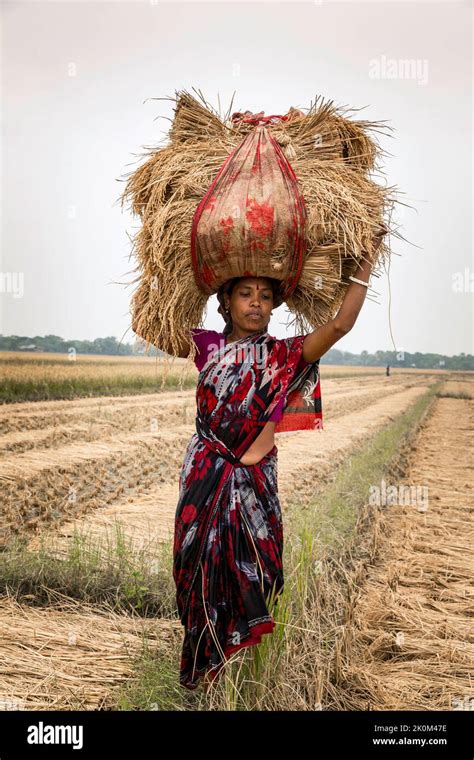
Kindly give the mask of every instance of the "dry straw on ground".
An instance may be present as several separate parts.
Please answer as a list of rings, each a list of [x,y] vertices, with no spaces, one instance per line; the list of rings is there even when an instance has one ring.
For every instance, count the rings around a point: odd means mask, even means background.
[[[397,485],[423,485],[429,492],[429,504],[396,504],[379,510],[373,536],[378,560],[368,569],[361,564],[358,580],[354,580],[351,593],[352,602],[341,642],[341,665],[334,691],[335,709],[356,710],[442,710],[463,709],[472,702],[472,665],[474,654],[472,630],[472,585],[473,565],[471,553],[473,531],[468,498],[471,491],[469,444],[472,439],[474,413],[471,399],[439,398],[417,438],[406,476]],[[440,456],[439,442],[443,438],[444,455]],[[460,421],[455,427],[451,421],[457,416]]]
[[[381,170],[379,160],[383,154],[374,133],[388,134],[393,129],[380,122],[348,119],[346,110],[318,96],[308,109],[288,121],[267,124],[268,132],[277,140],[296,175],[307,209],[306,252],[298,284],[286,302],[295,319],[297,331],[307,332],[332,318],[339,307],[348,284],[348,276],[354,273],[363,257],[371,259],[376,268],[390,260],[389,233],[401,237],[390,225],[395,201],[394,188],[378,184],[372,176]],[[196,282],[191,259],[191,226],[196,209],[225,160],[255,126],[231,120],[232,102],[223,116],[209,105],[199,91],[197,99],[185,91],[178,91],[172,100],[176,105],[168,140],[161,146],[147,149],[145,162],[128,175],[121,201],[130,203],[132,212],[139,216],[141,224],[133,239],[132,252],[136,259],[137,286],[132,298],[132,326],[134,331],[149,343],[173,355],[178,355],[180,345],[189,341],[191,327],[202,327],[208,295]],[[276,277],[273,270],[258,275]],[[191,340],[191,359],[195,349]]]
[[[179,621],[140,619],[102,607],[79,603],[58,594],[58,608],[42,609],[20,604],[13,597],[3,596],[0,605],[0,624],[2,631],[2,646],[0,652],[0,709],[29,710],[45,710],[98,709],[108,697],[110,691],[135,675],[133,668],[133,658],[140,654],[145,640],[165,656],[172,650],[174,638],[179,632]]]

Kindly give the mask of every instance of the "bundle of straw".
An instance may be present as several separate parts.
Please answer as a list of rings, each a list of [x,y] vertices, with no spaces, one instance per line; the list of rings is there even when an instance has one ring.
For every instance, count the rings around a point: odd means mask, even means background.
[[[129,200],[132,212],[140,218],[141,226],[132,240],[138,284],[131,301],[132,330],[147,342],[172,355],[178,355],[182,346],[189,342],[193,356],[192,327],[202,327],[209,290],[195,277],[190,252],[192,222],[196,209],[222,165],[256,124],[250,119],[231,117],[232,101],[224,117],[209,105],[199,90],[197,99],[184,89],[170,98],[176,105],[167,141],[161,147],[147,149],[147,160],[137,169],[126,176],[126,188],[121,196],[122,206]],[[392,130],[379,122],[350,120],[343,110],[317,96],[307,112],[291,108],[286,119],[269,119],[265,126],[281,147],[296,175],[306,206],[306,249],[300,277],[285,303],[294,314],[298,332],[308,332],[332,318],[340,305],[351,276],[364,258],[371,258],[374,270],[391,256],[387,233],[391,231],[390,220],[395,200],[392,187],[379,186],[370,176],[383,152],[369,132]],[[273,270],[257,275],[275,277]]]

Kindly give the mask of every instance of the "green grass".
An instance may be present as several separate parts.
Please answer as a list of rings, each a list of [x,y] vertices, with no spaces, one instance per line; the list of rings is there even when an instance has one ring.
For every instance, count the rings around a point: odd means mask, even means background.
[[[179,660],[181,648],[180,642],[176,640],[174,648],[170,649],[166,654],[154,652],[150,647],[145,636],[141,651],[136,656],[132,662],[134,666],[135,676],[129,679],[117,688],[109,702],[111,710],[140,711],[172,711],[198,710],[203,709],[205,703],[200,692],[184,689],[179,683],[176,671],[176,664]]]
[[[164,381],[160,378],[141,376],[118,376],[107,378],[54,378],[46,380],[25,378],[19,379],[3,379],[0,389],[0,403],[11,403],[27,401],[42,401],[103,396],[115,396],[152,393],[156,393],[160,391],[193,389],[196,385],[196,378],[191,375],[182,379],[175,375],[171,375]]]
[[[28,550],[25,539],[15,537],[6,550],[0,553],[0,594],[8,594],[21,602],[25,601],[36,606],[50,606],[57,590],[69,598],[90,604],[104,604],[115,610],[122,610],[145,617],[176,617],[174,581],[172,575],[172,542],[158,543],[144,551],[137,551],[125,538],[121,526],[117,522],[113,535],[101,543],[76,530],[67,546],[66,556],[57,556],[54,539],[42,539],[39,550]]]

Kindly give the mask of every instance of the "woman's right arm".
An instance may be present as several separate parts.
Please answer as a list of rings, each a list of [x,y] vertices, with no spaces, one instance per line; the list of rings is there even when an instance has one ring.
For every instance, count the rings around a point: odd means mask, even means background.
[[[302,354],[304,360],[310,363],[322,357],[334,344],[351,330],[355,322],[366,297],[366,287],[360,284],[351,281],[347,289],[340,307],[335,317],[320,327],[305,336]],[[357,278],[368,282],[371,270],[371,264],[365,260],[356,271]]]
[[[366,297],[367,289],[365,285],[351,281],[346,290],[343,300],[336,316],[317,329],[307,334],[304,340],[302,356],[308,362],[312,362],[322,357],[334,344],[351,330],[355,323]],[[373,256],[380,245],[382,237],[388,229],[384,226],[375,237],[371,259],[363,259],[355,273],[356,278],[368,283],[372,269],[372,262]]]

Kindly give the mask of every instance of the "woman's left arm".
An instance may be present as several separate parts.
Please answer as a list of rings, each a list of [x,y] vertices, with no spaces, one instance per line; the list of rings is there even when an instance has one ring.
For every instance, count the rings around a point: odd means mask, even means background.
[[[341,338],[350,331],[355,323],[366,297],[367,286],[351,281],[346,291],[344,298],[336,317],[314,331],[307,334],[304,340],[302,356],[305,361],[312,362],[320,358]],[[353,276],[368,283],[372,267],[372,262],[364,260]],[[374,252],[378,248],[381,238],[376,242]]]

